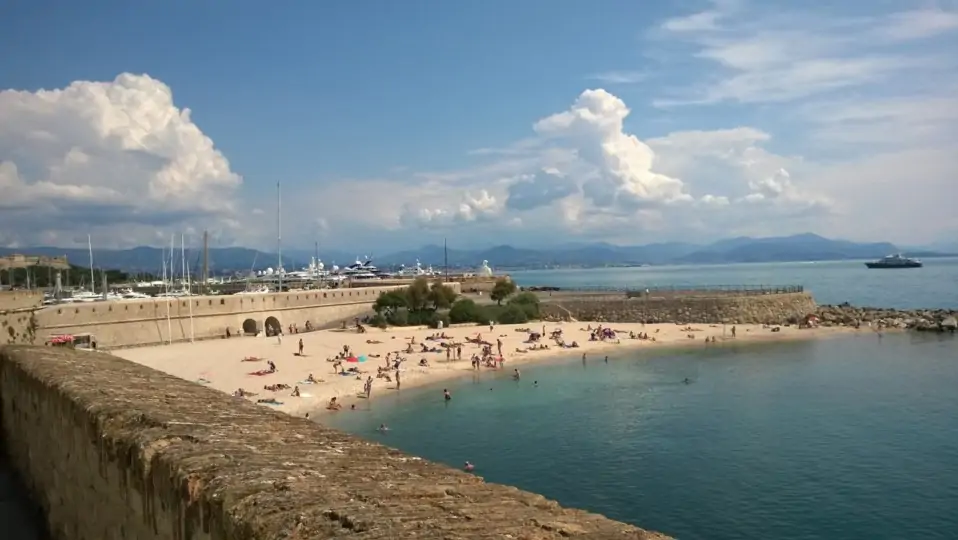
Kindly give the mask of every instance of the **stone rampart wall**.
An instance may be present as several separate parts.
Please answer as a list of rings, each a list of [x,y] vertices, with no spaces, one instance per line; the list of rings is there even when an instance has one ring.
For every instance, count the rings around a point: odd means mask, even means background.
[[[29,322],[29,313],[14,313],[0,314],[0,325],[6,322],[5,332],[14,327],[15,338],[6,334],[0,336],[0,343],[43,343],[53,335],[91,333],[96,336],[99,348],[111,348],[146,345],[197,339],[219,338],[226,334],[228,328],[232,334],[243,334],[245,329],[262,330],[272,318],[282,329],[293,323],[303,328],[307,320],[317,327],[340,320],[367,314],[380,293],[397,287],[370,287],[358,289],[337,289],[263,294],[166,298],[155,298],[139,301],[120,301],[62,304],[33,311],[33,332],[26,332],[25,321]],[[448,283],[450,287],[459,292],[459,283]]]
[[[104,353],[85,352],[45,347],[10,346],[0,349],[0,423],[6,454],[46,516],[49,529],[56,540],[219,540],[330,539],[395,540],[409,537],[423,540],[504,538],[546,540],[565,538],[614,539],[660,539],[664,537],[590,513],[563,508],[541,496],[507,487],[332,430],[302,418],[295,418]]]
[[[19,290],[13,291],[0,291],[0,312],[33,308],[40,306],[44,299],[43,293],[39,291]]]
[[[570,317],[580,320],[619,322],[675,323],[781,324],[798,321],[801,317],[815,311],[816,305],[811,295],[807,293],[788,293],[751,296],[693,296],[669,298],[644,297],[636,298],[625,298],[618,296],[558,299],[554,301],[545,300],[541,310],[547,318],[562,319]]]
[[[37,330],[36,325],[35,312],[31,310],[19,310],[21,311],[0,312],[0,345],[9,344],[31,344],[35,343]]]

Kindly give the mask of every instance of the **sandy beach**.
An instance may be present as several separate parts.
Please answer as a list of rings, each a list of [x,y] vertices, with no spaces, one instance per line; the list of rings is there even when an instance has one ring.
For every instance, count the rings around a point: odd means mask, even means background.
[[[352,403],[365,398],[363,391],[367,377],[373,376],[371,400],[382,394],[396,392],[395,369],[388,370],[391,381],[377,377],[377,368],[386,367],[387,353],[393,361],[397,354],[405,360],[400,367],[401,387],[405,389],[471,374],[474,370],[470,357],[482,354],[482,345],[468,341],[480,338],[490,344],[494,353],[502,342],[503,370],[510,373],[532,362],[543,362],[585,354],[590,361],[602,361],[607,354],[611,362],[635,349],[682,346],[721,347],[724,343],[816,338],[855,331],[845,328],[799,329],[795,327],[781,327],[776,331],[757,325],[738,325],[733,339],[730,326],[657,324],[621,323],[607,325],[616,332],[616,339],[590,341],[591,331],[603,323],[578,321],[563,323],[530,323],[523,325],[496,325],[493,329],[472,325],[455,326],[439,330],[422,327],[372,328],[361,334],[354,329],[319,331],[284,335],[281,340],[275,337],[242,337],[112,351],[115,355],[227,393],[243,390],[252,393],[244,398],[253,401],[272,398],[279,403],[262,405],[295,415],[326,413],[329,399],[336,397],[346,412]],[[361,362],[342,362],[342,368],[334,368],[334,359],[342,350],[347,345],[351,353],[366,358]],[[529,331],[546,334],[539,342],[549,349],[530,350]],[[449,360],[442,343],[462,345],[461,359],[456,361],[454,348]],[[558,330],[566,344],[577,343],[579,348],[561,348],[549,335]],[[253,375],[267,369],[269,360],[275,364],[276,372]],[[264,387],[279,384],[289,385],[289,389],[269,390]],[[631,339],[630,335],[648,334],[649,339]],[[442,340],[426,339],[437,334],[447,336]],[[298,386],[301,396],[294,397],[291,390]],[[494,368],[482,366],[480,372],[493,372]],[[437,352],[422,352],[423,344]],[[299,341],[303,342],[303,356],[299,355]],[[339,369],[359,371],[336,374]],[[715,339],[715,343],[706,343],[706,337]],[[311,374],[317,382],[306,382]],[[429,366],[419,365],[424,358]]]

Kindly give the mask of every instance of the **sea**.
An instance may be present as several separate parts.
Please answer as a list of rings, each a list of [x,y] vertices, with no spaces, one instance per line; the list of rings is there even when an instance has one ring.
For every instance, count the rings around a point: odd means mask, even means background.
[[[539,493],[567,506],[585,509],[685,540],[958,539],[958,339],[946,334],[862,334],[816,340],[663,350],[625,351],[605,361],[597,357],[583,362],[578,355],[555,363],[527,365],[518,383],[505,374],[468,375],[437,387],[415,388],[375,399],[360,411],[339,413],[321,421],[355,434],[456,468],[470,460],[482,478]],[[449,388],[454,399],[444,402],[442,387]],[[391,428],[385,434],[377,430],[381,423]]]
[[[488,373],[445,383],[455,396],[447,406],[441,398],[442,387],[415,388],[371,401],[368,410],[323,419],[334,426],[455,467],[469,459],[487,480],[513,485],[545,495],[568,506],[586,509],[683,539],[958,539],[958,339],[948,335],[866,334],[812,341],[631,352],[611,357],[609,363],[574,358],[525,368],[520,383]],[[925,260],[924,269],[867,270],[862,261],[526,271],[510,273],[520,285],[628,287],[802,285],[821,303],[900,308],[958,308],[958,258]],[[0,522],[11,540],[41,540],[49,538],[32,504],[0,453]],[[392,427],[385,435],[375,429],[382,422]]]

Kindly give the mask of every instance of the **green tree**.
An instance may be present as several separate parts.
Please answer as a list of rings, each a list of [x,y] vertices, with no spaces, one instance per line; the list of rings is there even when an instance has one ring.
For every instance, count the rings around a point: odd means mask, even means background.
[[[516,284],[507,278],[499,278],[495,283],[490,295],[491,298],[496,301],[498,305],[501,305],[503,300],[504,300],[516,292],[517,288]]]
[[[415,279],[413,283],[406,289],[406,297],[407,301],[406,306],[410,311],[423,311],[430,305],[430,286],[428,280],[424,277],[420,277]]]
[[[488,317],[484,312],[481,307],[472,300],[467,298],[461,298],[455,302],[449,312],[449,321],[455,324],[472,322],[473,323],[488,323]]]
[[[538,319],[540,314],[540,299],[535,293],[527,291],[520,293],[508,301],[508,305],[518,307],[524,311],[530,319]]]
[[[392,319],[399,310],[408,307],[408,301],[406,291],[399,289],[381,292],[373,306],[374,311],[378,314],[384,316],[386,320]]]
[[[511,304],[502,310],[498,317],[498,322],[504,324],[522,324],[528,322],[529,318],[525,310],[519,305]]]
[[[455,302],[457,295],[455,291],[450,287],[444,284],[440,281],[435,281],[430,288],[428,296],[430,302],[435,310],[443,309],[447,309]]]

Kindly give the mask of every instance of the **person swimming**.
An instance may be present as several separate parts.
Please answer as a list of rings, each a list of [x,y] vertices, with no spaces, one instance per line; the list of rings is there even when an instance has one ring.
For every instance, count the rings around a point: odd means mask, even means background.
[[[468,472],[472,472],[474,469],[474,465],[468,461],[467,460],[464,464],[464,471]]]
[[[443,394],[444,392],[444,400],[446,401],[450,401],[452,398],[451,393],[447,390],[449,389],[444,389]]]
[[[514,369],[513,379],[517,381],[519,381],[521,377],[520,371],[516,368],[517,369]]]
[[[378,431],[383,432],[389,431],[389,427],[384,424],[380,424]]]

